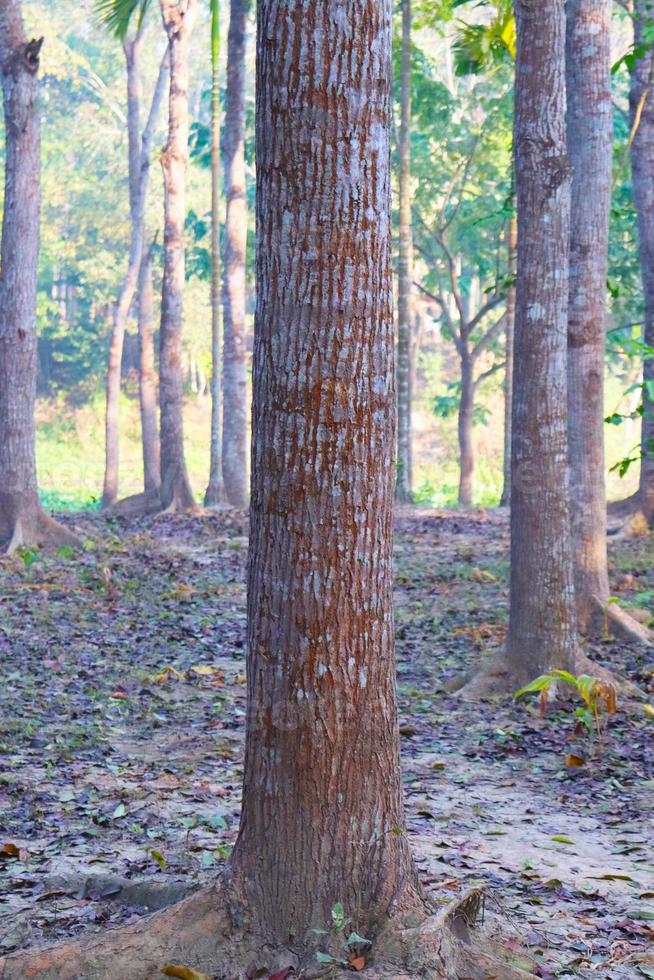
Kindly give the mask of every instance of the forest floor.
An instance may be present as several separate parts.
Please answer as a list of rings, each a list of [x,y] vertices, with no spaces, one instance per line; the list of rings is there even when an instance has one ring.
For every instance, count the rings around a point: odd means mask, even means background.
[[[241,780],[245,697],[244,677],[246,520],[241,514],[227,512],[205,517],[183,516],[128,521],[91,514],[66,515],[88,541],[83,555],[64,550],[50,557],[29,553],[2,561],[0,574],[0,952],[96,931],[167,903],[215,876],[236,835]],[[396,547],[398,666],[404,772],[409,829],[424,884],[438,904],[476,883],[485,886],[488,915],[501,915],[508,945],[529,952],[529,969],[543,977],[654,978],[654,869],[652,846],[654,802],[654,722],[639,704],[610,718],[602,752],[590,737],[578,735],[572,709],[541,718],[533,702],[470,704],[444,690],[444,681],[502,646],[507,624],[508,521],[500,512],[406,511],[398,515]],[[651,606],[654,599],[654,537],[611,541],[614,593],[634,605]],[[654,656],[607,640],[590,651],[595,658],[654,692]]]

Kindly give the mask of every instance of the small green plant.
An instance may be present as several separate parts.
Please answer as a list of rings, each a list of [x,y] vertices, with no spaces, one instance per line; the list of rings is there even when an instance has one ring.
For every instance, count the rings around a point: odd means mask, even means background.
[[[578,720],[578,724],[595,737],[598,747],[601,749],[605,725],[604,720],[607,716],[615,714],[617,706],[617,692],[614,685],[593,676],[584,674],[576,676],[564,670],[554,669],[542,675],[515,693],[516,699],[528,694],[540,693],[540,713],[544,716],[550,696],[553,687],[562,682],[572,687],[583,700],[583,705],[575,709],[574,713]]]
[[[329,944],[333,952],[316,951],[316,958],[320,964],[332,967],[344,967],[358,971],[362,970],[365,965],[365,950],[371,946],[371,941],[351,930],[351,920],[346,914],[342,902],[337,902],[331,910],[332,929],[328,930],[317,929],[313,930],[317,934],[330,937]]]

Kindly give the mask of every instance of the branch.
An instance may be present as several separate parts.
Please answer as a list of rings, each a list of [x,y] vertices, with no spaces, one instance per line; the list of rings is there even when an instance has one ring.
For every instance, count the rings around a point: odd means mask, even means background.
[[[502,361],[500,362],[496,362],[491,368],[486,371],[481,373],[473,383],[474,390],[476,391],[481,384],[486,380],[487,380],[500,370],[506,367],[506,361]]]
[[[506,318],[506,313],[503,313],[498,319],[487,331],[472,350],[471,356],[473,363],[490,344],[501,331],[503,325]]]
[[[421,292],[439,306],[451,334],[458,353],[462,356],[463,352],[463,348],[461,338],[448,309],[444,297],[440,294],[434,294],[424,287],[421,283],[414,281],[413,285]]]
[[[489,300],[484,304],[470,322],[469,327],[469,332],[472,333],[488,313],[489,313],[504,301],[505,296],[496,289]]]

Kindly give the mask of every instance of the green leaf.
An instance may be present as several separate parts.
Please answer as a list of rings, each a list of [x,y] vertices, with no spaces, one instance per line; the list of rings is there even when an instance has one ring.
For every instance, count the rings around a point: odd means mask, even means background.
[[[112,817],[114,819],[118,819],[124,817],[126,814],[126,809],[125,804],[121,802],[122,803],[118,804],[113,812]]]
[[[141,28],[151,0],[95,0],[95,11],[113,35],[120,40],[124,40],[127,35],[133,16],[137,17],[136,30]]]
[[[160,868],[163,869],[166,865],[166,861],[162,854],[158,851],[153,849],[149,851],[150,855]]]
[[[571,845],[574,845],[574,841],[564,836],[557,835],[550,838],[555,842]]]
[[[355,932],[351,932],[347,940],[347,946],[355,945],[359,944],[372,945],[372,943],[370,940],[366,939]]]
[[[549,689],[550,688],[552,681],[551,675],[547,674],[545,675],[541,675],[529,684],[515,692],[514,696],[516,699],[528,693],[534,693]]]

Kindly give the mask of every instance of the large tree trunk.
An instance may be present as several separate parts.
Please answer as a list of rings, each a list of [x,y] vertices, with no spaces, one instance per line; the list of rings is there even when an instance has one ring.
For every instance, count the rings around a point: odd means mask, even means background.
[[[185,191],[188,149],[188,60],[191,34],[197,11],[197,0],[160,0],[163,21],[169,42],[170,72],[168,139],[162,157],[164,188],[164,264],[160,337],[160,391],[161,505],[164,510],[188,509],[196,505],[186,469],[183,429],[183,378],[182,355],[183,300],[185,277],[184,225],[186,216],[185,205]]]
[[[396,496],[399,503],[410,503],[412,498],[412,438],[411,415],[411,362],[413,241],[412,236],[412,205],[410,145],[411,133],[411,31],[412,19],[411,0],[402,0],[401,94],[401,113],[399,133],[399,192],[400,196],[399,217],[397,381],[398,451]]]
[[[160,451],[157,418],[157,385],[155,365],[154,332],[153,276],[152,269],[153,246],[143,253],[139,281],[138,333],[139,337],[139,391],[142,437],[144,481],[144,491],[147,498],[158,498],[160,486]]]
[[[504,405],[504,447],[503,470],[503,489],[499,506],[510,506],[511,498],[511,450],[512,428],[512,406],[514,363],[514,344],[516,293],[515,279],[517,256],[517,217],[513,214],[509,220],[508,235],[508,265],[511,281],[507,293],[507,300],[505,324],[505,335],[506,339],[505,352]]]
[[[0,9],[0,57],[4,103],[5,139],[5,185],[1,251],[0,308],[0,551],[11,552],[21,546],[32,547],[53,540],[78,540],[42,513],[38,498],[35,453],[35,426],[34,415],[37,367],[36,296],[39,242],[40,182],[40,128],[37,98],[39,57],[42,40],[26,42],[19,0],[5,0]]]
[[[567,342],[570,211],[570,167],[566,152],[565,46],[566,24],[563,0],[516,0],[517,30],[515,148],[518,219],[518,267],[515,334],[515,361],[512,448],[511,566],[511,604],[508,651],[513,680],[517,686],[554,667],[574,670],[577,635],[570,525],[567,420]]]
[[[242,820],[231,867],[256,918],[256,929],[275,946],[317,944],[311,930],[329,924],[333,905],[340,899],[365,935],[374,934],[396,898],[415,881],[403,826],[393,653],[392,534],[395,466],[392,302],[389,228],[390,2],[323,0],[308,6],[301,0],[260,0],[257,114],[257,300],[254,361],[253,466],[249,576],[248,723]]]
[[[141,85],[140,80],[140,53],[142,41],[140,32],[132,39],[125,41],[123,46],[126,62],[127,78],[128,164],[130,212],[130,243],[127,269],[114,310],[107,369],[105,435],[105,471],[102,503],[104,507],[112,507],[117,500],[119,480],[120,398],[123,348],[128,316],[138,284],[145,238],[144,216],[149,178],[151,143],[167,76],[167,58],[162,62],[153,95],[147,123],[142,135],[140,128]]]
[[[460,462],[460,473],[458,499],[459,505],[463,507],[471,507],[473,502],[474,457],[473,434],[474,394],[473,365],[469,353],[465,353],[461,360],[461,392],[458,419],[458,431]]]
[[[654,63],[651,47],[651,31],[654,26],[654,8],[649,0],[634,0],[634,17],[635,49],[642,53],[635,59],[631,77],[630,103],[632,127],[635,131],[631,149],[634,194],[638,217],[638,227],[645,307],[645,324],[644,341],[654,348]],[[654,400],[648,386],[654,387],[654,358],[647,358],[644,365],[642,448],[643,455],[639,488],[639,504],[649,524],[654,524]]]
[[[220,105],[219,80],[220,22],[219,0],[210,0],[211,32],[212,112],[211,129],[211,291],[212,329],[212,364],[211,397],[212,401],[210,455],[210,474],[204,500],[205,506],[216,506],[224,502],[225,496],[222,469],[222,415],[221,360],[223,343],[220,301],[220,259],[221,239],[220,216]]]
[[[223,390],[223,473],[225,492],[229,503],[236,507],[246,507],[248,498],[248,437],[245,321],[246,279],[247,213],[244,145],[245,113],[245,62],[246,34],[249,0],[232,0],[228,43],[227,82],[224,145],[225,187],[227,206],[225,240],[223,304],[224,314]]]
[[[572,534],[578,619],[581,630],[586,630],[598,604],[609,600],[606,531],[606,505],[604,431],[604,375],[609,218],[612,180],[612,110],[610,77],[612,0],[567,0],[567,37],[568,151],[573,169],[568,332],[568,388]]]

